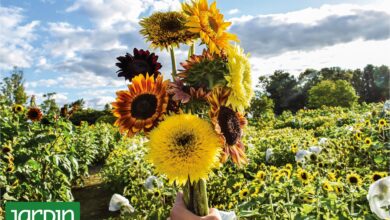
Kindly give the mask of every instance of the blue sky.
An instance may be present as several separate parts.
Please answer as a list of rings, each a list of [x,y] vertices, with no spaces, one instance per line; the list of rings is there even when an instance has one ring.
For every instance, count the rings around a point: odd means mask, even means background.
[[[139,19],[156,11],[176,10],[180,8],[178,0],[36,0],[32,1],[12,0],[0,0],[0,77],[6,76],[14,65],[21,67],[24,71],[26,80],[26,88],[29,94],[36,94],[40,101],[43,94],[49,92],[58,92],[56,97],[60,105],[81,98],[85,99],[89,107],[100,108],[114,99],[116,90],[126,89],[126,84],[123,80],[116,78],[115,58],[135,48],[149,47],[138,33],[139,28],[138,23]],[[296,74],[307,68],[319,68],[329,66],[340,66],[344,68],[363,68],[367,63],[390,65],[388,58],[390,47],[390,3],[385,0],[302,0],[218,0],[217,5],[229,20],[233,23],[229,30],[240,37],[243,48],[251,54],[251,59],[254,84],[259,75],[270,74],[275,70],[282,69]],[[164,51],[155,51],[160,57],[164,72],[169,72],[169,54]],[[185,57],[185,46],[177,50],[178,57]]]

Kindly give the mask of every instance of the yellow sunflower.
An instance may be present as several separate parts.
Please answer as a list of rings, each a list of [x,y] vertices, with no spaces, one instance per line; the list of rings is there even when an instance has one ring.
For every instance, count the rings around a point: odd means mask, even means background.
[[[290,179],[291,175],[291,170],[286,168],[282,169],[281,168],[278,172],[278,173],[280,176],[284,176],[288,179]]]
[[[299,171],[298,169],[297,175],[298,179],[304,184],[308,184],[312,178],[311,174],[305,170],[304,169],[300,169]]]
[[[170,183],[175,182],[179,184],[185,184],[188,179],[192,182],[207,178],[211,170],[219,165],[219,158],[221,147],[220,140],[208,122],[190,114],[181,114],[167,117],[164,121],[160,123],[158,127],[152,130],[150,134],[150,141],[148,144],[148,152],[146,158],[155,166],[157,173],[166,175]]]
[[[312,203],[316,202],[315,194],[315,190],[311,188],[307,188],[304,193],[300,196],[302,200],[306,203]]]
[[[291,171],[293,168],[293,167],[291,163],[287,163],[285,166],[285,168]]]
[[[359,186],[363,183],[362,182],[360,175],[359,175],[355,173],[351,173],[349,174],[348,174],[346,178],[348,183],[352,185]]]
[[[337,177],[336,179],[336,173],[329,171],[331,172],[328,172],[327,176],[329,180],[334,181],[336,181]]]
[[[225,22],[224,17],[216,7],[216,2],[213,2],[210,6],[210,8],[207,0],[194,0],[190,3],[182,3],[182,9],[184,14],[188,16],[187,23],[184,25],[187,26],[189,31],[193,33],[198,34],[204,44],[205,43],[207,45],[211,53],[221,54],[225,50],[230,46],[228,41],[239,41],[236,35],[226,32],[227,28],[231,25],[231,22]]]
[[[292,144],[290,148],[292,153],[297,153],[298,149],[298,146],[296,144]]]
[[[42,119],[43,115],[41,110],[37,107],[30,107],[28,110],[27,115],[28,119],[30,119],[32,121],[40,121]]]
[[[373,143],[372,142],[371,138],[367,137],[366,139],[365,137],[364,143],[369,146]]]
[[[387,123],[385,119],[380,119],[378,122],[379,127],[383,127],[387,125]]]
[[[118,91],[116,102],[112,102],[113,113],[117,118],[115,125],[120,127],[120,132],[126,131],[129,137],[142,130],[146,131],[146,132],[151,130],[163,116],[166,111],[169,97],[166,91],[168,81],[163,81],[162,75],[159,75],[155,78],[146,74],[146,76],[140,74],[132,79],[132,84],[129,85],[129,91]]]
[[[382,178],[387,176],[387,173],[385,172],[375,172],[373,173],[372,173],[370,178],[372,182],[374,182]]]
[[[24,109],[24,107],[23,106],[19,104],[16,104],[12,106],[12,111],[15,113],[19,113],[23,111]]]
[[[355,137],[357,140],[361,140],[362,138],[362,132],[358,131],[355,133]]]
[[[266,173],[263,171],[258,171],[256,175],[256,179],[261,182],[265,181],[266,177]]]
[[[334,191],[335,192],[337,193],[335,194],[339,194],[343,193],[344,189],[343,184],[341,182],[337,182],[335,183],[334,183],[332,187],[333,187]]]
[[[252,86],[250,63],[249,64],[248,56],[244,54],[243,49],[236,45],[229,49],[227,56],[228,56],[228,60],[229,74],[225,78],[227,82],[227,87],[231,89],[231,93],[228,99],[227,104],[231,105],[234,109],[240,112],[244,112],[244,109],[250,106],[250,102],[254,94]]]
[[[322,184],[322,189],[328,192],[334,191],[333,190],[333,188],[330,182],[328,181],[324,181]]]
[[[140,21],[140,25],[142,28],[140,32],[151,44],[151,48],[167,49],[170,47],[178,47],[182,43],[189,44],[198,36],[194,33],[190,32],[186,26],[186,16],[179,12],[159,12],[153,13],[150,17],[144,18]]]
[[[246,188],[245,188],[239,191],[239,198],[242,200],[246,199],[249,194],[249,190]]]
[[[208,96],[208,101],[210,104],[210,112],[209,112],[212,124],[214,125],[215,130],[219,135],[223,143],[223,153],[221,158],[221,162],[226,162],[230,155],[233,161],[233,162],[239,165],[247,162],[245,152],[245,148],[241,140],[241,138],[243,131],[242,131],[245,126],[247,122],[244,116],[240,113],[233,110],[227,103],[228,98],[230,95],[230,90],[220,87],[216,87],[212,92],[210,96]]]

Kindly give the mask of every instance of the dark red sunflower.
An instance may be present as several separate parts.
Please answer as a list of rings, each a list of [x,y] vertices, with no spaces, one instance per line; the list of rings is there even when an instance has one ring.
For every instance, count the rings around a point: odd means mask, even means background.
[[[147,50],[138,49],[134,48],[133,53],[134,55],[128,53],[124,56],[117,57],[118,63],[115,65],[120,68],[117,72],[119,77],[126,77],[124,78],[130,81],[134,77],[140,74],[146,75],[147,72],[150,75],[154,75],[155,78],[160,74],[159,70],[162,66],[158,61],[158,56],[153,53],[151,53]]]
[[[245,118],[241,113],[234,111],[231,107],[227,105],[227,99],[230,94],[230,90],[226,88],[220,87],[216,87],[212,92],[207,98],[211,108],[209,113],[210,115],[211,121],[214,126],[215,130],[220,137],[223,143],[223,153],[221,158],[221,162],[225,163],[230,156],[235,164],[239,165],[247,163],[244,144],[242,143],[241,138],[243,133],[243,129],[247,122]]]
[[[30,107],[27,113],[27,117],[32,121],[40,121],[42,119],[43,115],[41,110],[37,107]]]

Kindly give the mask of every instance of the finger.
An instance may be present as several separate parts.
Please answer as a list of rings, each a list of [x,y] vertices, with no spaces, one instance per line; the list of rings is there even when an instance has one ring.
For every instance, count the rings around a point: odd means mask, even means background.
[[[175,204],[178,205],[183,205],[184,203],[183,197],[183,193],[182,192],[178,192],[176,197]]]

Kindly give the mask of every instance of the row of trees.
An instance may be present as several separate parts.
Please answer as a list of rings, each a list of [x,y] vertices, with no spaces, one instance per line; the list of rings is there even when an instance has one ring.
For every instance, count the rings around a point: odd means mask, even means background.
[[[296,77],[288,72],[282,71],[275,71],[271,76],[259,76],[259,82],[256,87],[259,89],[252,103],[251,110],[252,115],[256,117],[268,111],[270,111],[271,106],[276,114],[280,114],[285,110],[289,110],[294,112],[305,107],[314,108],[324,105],[335,106],[350,106],[357,101],[370,103],[384,101],[390,98],[390,93],[389,82],[390,72],[389,67],[384,65],[380,66],[367,65],[364,69],[348,70],[342,69],[338,67],[324,68],[320,70],[308,69],[301,73]]]

